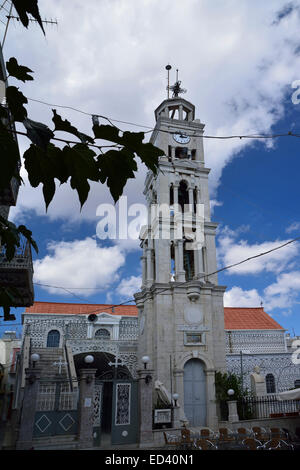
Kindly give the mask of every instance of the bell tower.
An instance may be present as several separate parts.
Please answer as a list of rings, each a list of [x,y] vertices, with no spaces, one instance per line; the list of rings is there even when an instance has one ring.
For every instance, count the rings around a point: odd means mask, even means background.
[[[140,236],[143,253],[142,258],[143,274],[142,291],[134,295],[139,312],[139,357],[149,356],[151,369],[155,370],[155,381],[161,382],[171,395],[177,392],[183,417],[193,426],[216,426],[217,422],[215,399],[215,370],[226,371],[223,296],[226,287],[218,285],[217,270],[215,239],[217,224],[211,221],[208,187],[208,175],[210,170],[205,167],[203,143],[204,124],[195,117],[195,106],[178,95],[183,91],[178,80],[171,88],[174,96],[163,101],[155,111],[156,125],[151,137],[151,143],[164,151],[164,156],[160,157],[157,175],[149,171],[146,177],[144,193],[148,204],[148,225],[142,228]]]

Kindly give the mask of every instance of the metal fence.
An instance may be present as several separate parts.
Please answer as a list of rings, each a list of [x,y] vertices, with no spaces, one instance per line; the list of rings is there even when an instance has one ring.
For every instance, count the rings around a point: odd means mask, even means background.
[[[238,400],[237,404],[238,412],[240,420],[254,419],[261,418],[268,418],[300,416],[300,400],[278,400],[276,396],[264,396],[262,397],[249,397]]]

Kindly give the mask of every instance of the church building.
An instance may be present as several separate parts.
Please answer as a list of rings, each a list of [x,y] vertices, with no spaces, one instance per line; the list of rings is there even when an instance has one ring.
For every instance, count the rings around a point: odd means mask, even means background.
[[[185,422],[192,426],[216,429],[219,424],[215,390],[215,371],[240,373],[239,364],[242,356],[244,371],[257,364],[257,354],[264,373],[276,375],[271,356],[288,361],[285,330],[261,309],[232,309],[223,307],[223,295],[226,288],[218,284],[215,240],[217,224],[211,221],[208,182],[209,169],[205,167],[203,144],[204,124],[195,117],[195,106],[177,95],[182,92],[179,81],[172,87],[174,96],[163,101],[155,111],[156,125],[150,141],[164,151],[157,174],[147,173],[144,192],[148,205],[149,222],[140,232],[143,274],[141,290],[135,294],[136,305],[123,306],[38,302],[24,311],[22,349],[14,407],[21,410],[19,448],[49,440],[69,439],[73,442],[81,442],[81,447],[92,445],[101,446],[114,444],[151,443],[153,422],[159,423],[159,400],[165,399],[165,422],[178,428]],[[284,380],[284,387],[294,386]]]

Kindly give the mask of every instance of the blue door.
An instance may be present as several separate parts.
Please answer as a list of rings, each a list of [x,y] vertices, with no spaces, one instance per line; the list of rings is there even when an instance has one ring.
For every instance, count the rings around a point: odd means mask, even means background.
[[[198,359],[191,359],[184,365],[184,412],[191,426],[206,426],[206,380],[203,362]]]

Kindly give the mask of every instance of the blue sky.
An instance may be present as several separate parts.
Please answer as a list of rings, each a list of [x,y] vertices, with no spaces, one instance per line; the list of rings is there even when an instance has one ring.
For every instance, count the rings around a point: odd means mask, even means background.
[[[51,103],[64,105],[126,121],[154,126],[154,110],[166,96],[166,63],[172,64],[174,81],[174,69],[178,67],[183,86],[189,90],[184,97],[196,105],[196,117],[206,124],[206,135],[223,135],[259,133],[300,132],[300,105],[292,102],[292,82],[300,79],[300,2],[275,1],[260,5],[249,1],[216,2],[187,0],[183,9],[180,1],[141,1],[132,8],[129,0],[117,0],[113,2],[89,0],[88,5],[76,0],[71,3],[46,0],[40,6],[42,17],[57,17],[58,27],[47,27],[45,40],[38,27],[32,24],[27,32],[17,22],[10,25],[4,49],[6,61],[12,56],[35,71],[35,81],[24,84],[16,83],[27,97]],[[300,138],[283,137],[267,141],[253,140],[204,140],[206,166],[211,168],[210,189],[213,208],[212,220],[219,222],[217,242],[218,262],[220,268],[270,249],[300,235],[299,192],[299,158]],[[117,303],[130,299],[140,284],[140,251],[137,243],[99,241],[96,236],[97,222],[96,209],[100,203],[113,203],[106,188],[92,185],[89,199],[81,213],[76,195],[65,185],[59,189],[46,215],[40,187],[36,190],[30,188],[23,168],[25,186],[21,188],[17,207],[10,212],[15,223],[24,223],[32,230],[39,247],[39,254],[34,256],[36,300],[60,302]],[[219,283],[228,286],[224,300],[226,306],[259,307],[262,301],[267,313],[293,334],[300,334],[299,294],[300,282],[299,241],[283,249],[219,274]],[[129,203],[144,203],[143,188],[145,169],[141,166],[135,180],[130,181],[125,191]],[[58,112],[84,132],[91,132],[91,118],[71,110],[57,108]],[[51,125],[52,107],[29,101],[28,112],[30,118]],[[19,328],[21,309],[17,309],[17,323],[0,326],[0,330]],[[27,139],[19,139],[22,153],[28,146]],[[69,290],[42,287],[36,284],[60,286]],[[130,130],[141,130],[137,127],[121,125]],[[4,21],[6,12],[1,11],[0,16]]]

